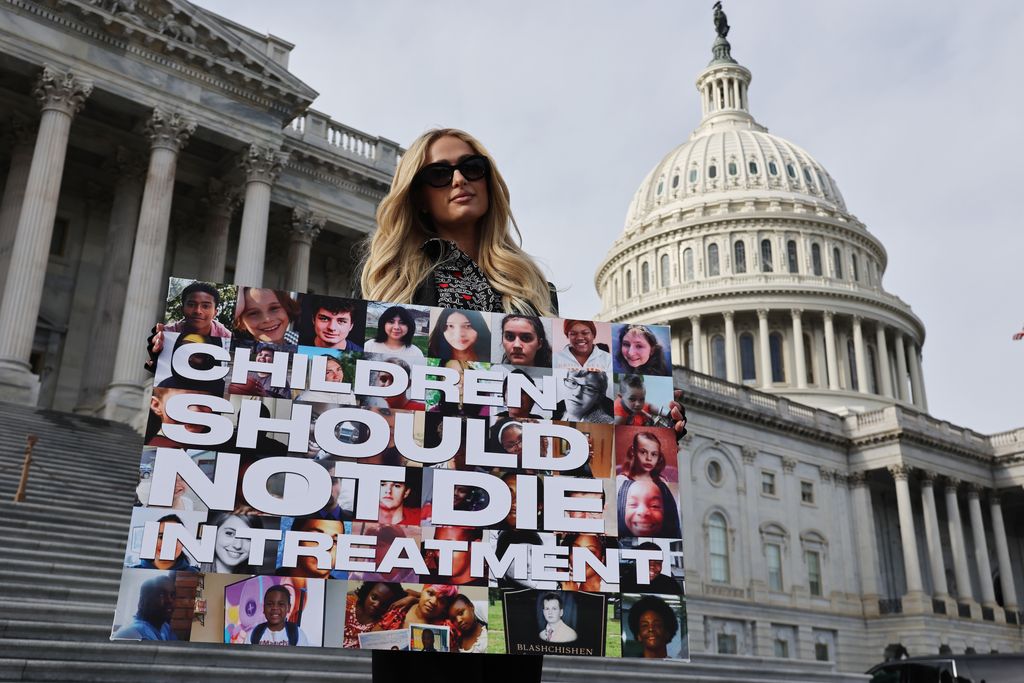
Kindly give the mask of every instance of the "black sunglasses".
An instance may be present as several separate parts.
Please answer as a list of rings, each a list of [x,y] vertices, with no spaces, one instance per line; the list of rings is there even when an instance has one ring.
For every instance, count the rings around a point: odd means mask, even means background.
[[[451,185],[456,169],[468,181],[476,181],[485,177],[489,170],[489,161],[484,155],[473,155],[465,158],[453,165],[442,162],[430,164],[421,168],[414,178],[417,183],[424,183],[435,188],[443,188]]]

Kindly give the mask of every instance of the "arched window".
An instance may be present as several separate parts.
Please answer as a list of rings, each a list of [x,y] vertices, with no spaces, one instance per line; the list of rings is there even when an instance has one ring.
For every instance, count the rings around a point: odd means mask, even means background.
[[[734,273],[746,273],[745,247],[744,241],[740,240],[734,243]]]
[[[808,186],[813,186],[813,182],[810,171],[807,167],[803,167],[803,174],[806,182]]]
[[[748,170],[751,175],[758,175],[758,166],[756,161],[750,160],[748,164]]]
[[[740,361],[741,369],[741,377],[743,381],[752,381],[756,380],[754,344],[753,334],[746,332],[740,335],[739,340]]]
[[[625,274],[626,290],[626,298],[628,299],[633,296],[632,287],[632,275],[631,270],[626,270]]]
[[[787,243],[787,254],[788,268],[789,272],[794,274],[799,273],[797,249],[797,243],[793,240],[789,240]]]
[[[664,287],[669,285],[670,281],[670,260],[668,254],[662,254],[660,258],[660,284]]]
[[[774,176],[778,176],[778,168],[776,162],[773,160],[768,162],[768,168],[770,175]]]
[[[812,243],[812,264],[813,274],[816,276],[821,276],[823,272],[822,267],[822,263],[821,250],[819,244],[815,243]]]
[[[853,340],[851,339],[847,339],[847,344],[848,366],[849,366],[851,390],[855,391],[859,391],[859,383],[857,375],[857,370],[856,357]]]
[[[840,250],[838,247],[834,247],[833,252],[833,263],[835,278],[838,279],[843,279],[842,262],[842,258]]]
[[[804,358],[805,366],[806,382],[809,386],[814,384],[813,359],[812,340],[810,335],[804,333],[803,337],[804,343]]]
[[[794,165],[791,163],[787,163],[786,168],[788,176],[792,179],[796,179],[797,175]]]
[[[728,528],[723,514],[715,512],[708,518],[708,542],[710,565],[710,577],[712,582],[719,583],[730,583],[730,570],[728,540]]]
[[[647,293],[650,289],[650,268],[648,263],[644,262],[641,266],[641,293]]]
[[[707,173],[709,178],[713,179],[717,177],[717,166],[713,164],[708,167]]]
[[[660,178],[657,187],[656,194],[660,196],[663,192],[664,182],[663,177],[661,180]]]
[[[690,248],[686,248],[683,253],[684,273],[684,281],[692,281],[694,277],[694,271],[693,250]]]
[[[672,178],[671,185],[673,189],[677,188],[679,183],[679,176],[677,172]]]
[[[737,165],[734,161],[730,161],[727,166],[727,169],[730,176],[736,176],[738,171]]]
[[[769,346],[771,362],[771,370],[772,382],[785,382],[785,371],[783,349],[783,339],[781,333],[774,332],[769,335]]]
[[[711,339],[712,371],[712,375],[722,379],[726,379],[726,365],[725,342],[724,338],[720,335],[716,335]]]
[[[768,239],[763,239],[761,242],[761,268],[762,272],[773,272],[773,265],[771,241]]]
[[[852,253],[851,258],[851,267],[853,279],[857,282],[860,282],[858,263],[857,255]]]
[[[692,168],[689,173],[689,183],[695,183],[698,178],[698,172],[697,168]]]
[[[707,276],[716,276],[720,275],[718,244],[709,244],[707,251]]]

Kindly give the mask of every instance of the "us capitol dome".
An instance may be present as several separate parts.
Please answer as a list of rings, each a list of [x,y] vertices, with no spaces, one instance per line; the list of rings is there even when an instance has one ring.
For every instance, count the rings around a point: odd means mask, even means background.
[[[671,325],[674,362],[706,375],[780,394],[799,402],[841,413],[870,411],[898,402],[928,411],[920,362],[925,326],[906,303],[882,288],[887,256],[883,244],[850,212],[833,176],[804,149],[770,132],[751,115],[748,98],[751,72],[732,58],[728,41],[721,35],[714,44],[712,60],[696,79],[703,118],[688,140],[669,152],[645,177],[630,203],[624,229],[597,270],[595,283],[602,300],[601,319]]]

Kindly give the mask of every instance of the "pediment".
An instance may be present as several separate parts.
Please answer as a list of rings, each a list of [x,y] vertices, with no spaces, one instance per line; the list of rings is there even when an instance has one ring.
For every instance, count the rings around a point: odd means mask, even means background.
[[[317,92],[296,77],[267,54],[264,38],[227,19],[183,0],[43,0],[36,2],[21,0],[23,6],[51,7],[59,11],[61,24],[68,30],[77,29],[101,38],[119,48],[133,47],[132,52],[165,65],[173,64],[201,80],[208,87],[220,86],[234,95],[267,103],[269,108],[281,111],[283,124],[307,108],[317,96]]]

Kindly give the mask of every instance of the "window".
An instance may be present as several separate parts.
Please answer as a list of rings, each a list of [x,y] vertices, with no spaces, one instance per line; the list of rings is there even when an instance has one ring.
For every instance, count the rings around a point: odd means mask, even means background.
[[[836,279],[843,279],[842,258],[840,250],[838,247],[833,247],[833,259],[834,275]]]
[[[771,364],[772,382],[785,382],[785,369],[783,351],[783,341],[782,336],[779,332],[774,332],[769,335],[769,345]]]
[[[787,163],[786,168],[788,176],[792,179],[796,179],[797,176],[795,168],[792,163]]]
[[[711,515],[708,523],[710,563],[710,577],[712,582],[721,583],[729,583],[728,529],[724,516],[716,512]]]
[[[629,298],[633,297],[632,290],[632,275],[631,270],[627,270],[625,274],[626,288],[626,297]]]
[[[717,166],[713,164],[708,167],[708,177],[712,179],[717,177]]]
[[[725,347],[725,343],[724,338],[720,335],[715,335],[711,341],[712,367],[712,375],[725,380],[727,374],[726,370]]]
[[[750,160],[748,163],[748,170],[751,175],[758,175],[758,166],[756,161]]]
[[[799,273],[797,250],[797,243],[793,240],[789,240],[787,243],[787,254],[788,268],[789,272],[794,274]]]
[[[822,262],[820,246],[816,243],[812,243],[812,271],[815,276],[822,276]]]
[[[803,167],[803,174],[806,182],[808,186],[813,186],[813,182],[810,171],[807,167]]]
[[[854,392],[860,390],[857,372],[857,360],[853,340],[848,338],[847,341],[847,349],[848,363],[851,381],[851,388]]]
[[[739,274],[740,273],[746,273],[745,245],[743,241],[737,241],[734,245],[734,272]]]
[[[679,177],[678,173],[674,175],[673,175],[672,179],[671,184],[672,189],[676,189],[678,187],[679,181]]]
[[[778,176],[778,168],[775,161],[773,160],[768,162],[768,168],[770,175],[774,176]]]
[[[765,552],[768,576],[768,586],[770,590],[777,592],[783,592],[782,565],[782,550],[780,545],[773,543],[765,544]]]
[[[812,340],[809,334],[803,334],[804,344],[804,357],[806,377],[806,382],[809,386],[814,384],[813,367],[813,361]]]
[[[668,254],[662,254],[660,258],[660,283],[662,287],[667,286],[670,282],[670,260]]]
[[[809,481],[801,481],[800,485],[801,503],[814,504],[815,500],[814,483]]]
[[[730,176],[736,176],[738,171],[737,165],[734,161],[730,161],[727,166],[727,169]]]
[[[709,276],[717,276],[720,274],[719,259],[719,252],[717,244],[709,244],[707,251],[707,257],[708,261],[707,274]]]
[[[664,180],[660,178],[657,187],[656,194],[660,196],[662,194],[664,185]]]
[[[683,253],[684,273],[684,280],[689,281],[693,280],[694,276],[694,271],[693,252],[691,248],[686,248]]]
[[[696,168],[692,168],[689,173],[689,183],[695,183],[698,178],[698,171]]]
[[[774,642],[774,656],[778,658],[789,658],[789,645],[787,640],[777,639]]]
[[[822,596],[822,582],[820,562],[820,554],[816,551],[805,551],[805,562],[807,566],[809,591],[812,596]]]
[[[716,636],[717,654],[738,654],[737,637],[732,634],[727,634],[721,633]]]
[[[761,242],[761,272],[773,272],[772,253],[771,241],[768,239],[763,239]]]
[[[723,472],[721,464],[716,460],[710,460],[707,465],[706,472],[709,480],[716,485],[721,483],[723,476]]]
[[[761,476],[761,490],[763,495],[772,496],[772,497],[776,496],[776,477],[775,473],[767,471],[762,471]]]
[[[815,643],[815,659],[818,661],[830,661],[830,653],[828,643]]]
[[[854,281],[860,282],[858,263],[857,255],[852,253],[851,258],[851,270]]]
[[[739,340],[739,344],[741,371],[741,379],[744,381],[752,381],[756,380],[754,345],[753,334],[746,332],[740,335]]]
[[[641,266],[641,293],[647,293],[650,289],[650,268],[648,263],[644,262]]]

